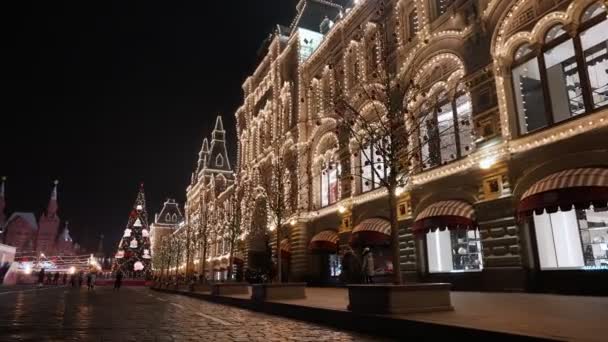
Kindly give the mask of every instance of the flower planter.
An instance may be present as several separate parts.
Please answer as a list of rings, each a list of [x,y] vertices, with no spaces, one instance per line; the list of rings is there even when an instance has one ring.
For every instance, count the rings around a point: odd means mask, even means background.
[[[294,299],[302,299],[306,298],[305,287],[306,289],[306,283],[273,283],[269,284],[252,284],[252,294],[251,299],[257,301],[275,300]]]
[[[211,294],[216,296],[229,295],[234,295],[249,294],[249,283],[216,283],[211,285]]]
[[[445,283],[418,283],[420,284],[397,285],[385,284],[353,285],[348,285],[349,297],[349,305],[348,309],[354,312],[377,314],[402,314],[422,312],[449,311],[454,309],[451,303],[450,292],[451,284]]]

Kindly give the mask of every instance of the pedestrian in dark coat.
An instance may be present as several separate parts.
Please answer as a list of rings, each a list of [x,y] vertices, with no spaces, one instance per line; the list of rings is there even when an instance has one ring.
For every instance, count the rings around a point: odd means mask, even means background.
[[[38,275],[38,286],[43,286],[45,278],[45,273],[44,268],[41,268],[41,269]]]
[[[120,290],[121,285],[123,277],[123,274],[119,269],[116,274],[116,276],[114,285],[114,289],[116,290]]]

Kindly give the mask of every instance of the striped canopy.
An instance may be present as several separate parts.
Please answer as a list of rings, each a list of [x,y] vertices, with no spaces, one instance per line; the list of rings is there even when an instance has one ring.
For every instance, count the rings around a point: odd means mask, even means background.
[[[608,203],[608,168],[578,168],[561,171],[550,175],[537,182],[524,193],[518,207],[519,217],[529,215],[533,212],[541,215],[545,210],[551,214],[559,210],[568,211],[574,207],[579,210],[587,209],[592,205],[601,208],[606,207]]]
[[[466,202],[457,200],[450,200],[448,201],[442,201],[434,203],[422,211],[416,218],[413,227],[414,233],[426,233],[433,230],[440,229],[473,229],[476,227],[475,223],[475,212],[473,206]]]
[[[310,241],[309,248],[311,251],[320,252],[336,253],[338,248],[339,238],[337,232],[330,230],[325,230],[315,235]]]
[[[353,246],[370,245],[382,245],[390,243],[391,229],[391,225],[388,220],[381,218],[370,218],[372,219],[367,219],[358,224],[351,232],[350,244]]]

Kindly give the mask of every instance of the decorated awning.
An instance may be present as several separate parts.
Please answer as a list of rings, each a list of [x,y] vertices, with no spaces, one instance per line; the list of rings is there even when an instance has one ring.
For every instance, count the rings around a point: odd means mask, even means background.
[[[311,240],[309,245],[309,249],[314,252],[319,252],[336,253],[338,248],[339,237],[336,231],[329,230],[325,230],[315,235]]]
[[[281,253],[281,257],[286,258],[290,257],[291,255],[291,248],[288,238],[281,240],[280,247]]]
[[[422,211],[416,218],[413,227],[414,233],[423,234],[438,229],[442,230],[447,229],[473,229],[476,227],[475,222],[475,212],[473,206],[466,202],[457,200],[435,202]]]
[[[550,213],[560,210],[565,211],[570,211],[573,207],[580,210],[587,209],[592,205],[596,207],[603,208],[607,206],[608,202],[608,168],[579,168],[577,169],[570,169],[552,174],[540,180],[527,190],[523,195],[518,207],[518,212],[521,217],[533,213],[542,214],[545,210]]]
[[[367,219],[358,224],[351,232],[350,244],[353,246],[372,245],[381,245],[390,243],[391,230],[391,226],[388,220],[381,218],[370,218],[372,219]]]

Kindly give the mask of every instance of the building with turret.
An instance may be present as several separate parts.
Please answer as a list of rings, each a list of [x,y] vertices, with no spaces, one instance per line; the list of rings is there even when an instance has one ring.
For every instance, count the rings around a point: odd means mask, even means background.
[[[265,44],[259,65],[243,84],[243,104],[236,112],[238,144],[237,163],[239,186],[255,196],[243,206],[249,214],[244,226],[274,228],[269,221],[268,193],[259,191],[263,177],[258,171],[280,160],[295,160],[292,166],[270,176],[293,184],[284,201],[295,209],[283,230],[289,250],[290,280],[329,283],[340,282],[340,250],[350,245],[359,253],[363,247],[372,248],[379,282],[392,276],[395,250],[403,278],[411,282],[451,282],[455,289],[506,291],[538,291],[607,294],[604,285],[608,279],[608,138],[608,23],[605,0],[395,0],[383,1],[357,0],[299,0],[295,20],[287,27],[278,25]],[[345,133],[344,104],[369,122],[368,130],[383,126],[388,112],[404,117],[398,129],[407,132],[408,160],[400,160],[407,166],[408,180],[397,194],[398,243],[394,242],[387,191],[381,184],[392,173],[381,156],[388,137],[360,139],[367,127],[354,126],[355,134]],[[258,247],[250,239],[249,254]],[[412,130],[412,122],[423,123]]]
[[[160,244],[166,237],[171,235],[177,228],[179,223],[183,222],[184,218],[178,204],[175,199],[166,199],[160,212],[155,215],[154,221],[151,225],[150,238],[153,261],[154,263],[155,258],[160,252]]]
[[[174,272],[177,267],[182,273],[186,270],[193,272],[205,273],[208,278],[218,280],[226,280],[228,268],[233,267],[242,269],[243,263],[243,254],[239,251],[235,251],[232,264],[229,259],[230,243],[225,229],[227,225],[228,200],[234,193],[235,177],[226,145],[226,133],[221,116],[217,116],[210,139],[204,138],[198,157],[195,170],[192,174],[191,182],[187,188],[187,199],[184,211],[185,215],[184,220],[162,222],[168,218],[173,218],[173,214],[163,217],[163,213],[159,214],[158,233],[155,237],[156,244],[161,234],[167,238],[162,245],[170,253],[180,255],[180,262],[169,266]],[[165,203],[166,208],[177,208],[176,203]],[[186,248],[190,249],[191,253],[185,252]],[[163,235],[167,232],[172,232],[171,235]],[[155,266],[156,271],[160,268]]]
[[[38,255],[43,254],[48,256],[55,255],[73,255],[75,250],[75,244],[69,232],[67,220],[63,229],[60,229],[61,221],[58,215],[58,182],[55,181],[46,210],[41,215],[37,221],[36,214],[32,212],[13,212],[6,220],[4,211],[5,203],[5,182],[3,180],[0,186],[0,218],[4,222],[1,236],[3,243],[16,248],[19,255]]]

